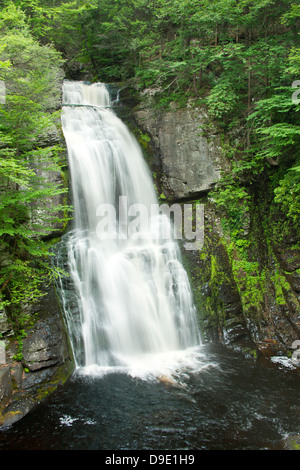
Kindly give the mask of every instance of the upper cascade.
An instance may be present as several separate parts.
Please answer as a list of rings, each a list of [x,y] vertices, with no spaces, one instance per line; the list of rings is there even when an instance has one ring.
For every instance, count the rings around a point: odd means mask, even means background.
[[[111,105],[110,95],[105,84],[101,83],[88,84],[84,82],[75,82],[65,80],[63,86],[63,98],[62,105],[80,105],[106,107],[110,107]]]

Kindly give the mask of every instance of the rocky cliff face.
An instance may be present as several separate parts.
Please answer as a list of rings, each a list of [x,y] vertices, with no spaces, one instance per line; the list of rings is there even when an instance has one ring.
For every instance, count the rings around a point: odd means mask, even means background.
[[[0,427],[10,425],[24,416],[46,396],[66,381],[72,371],[74,366],[72,354],[59,303],[56,296],[54,286],[44,288],[44,295],[39,302],[31,305],[20,305],[21,315],[28,318],[28,323],[32,326],[25,329],[22,336],[15,337],[12,323],[13,311],[10,316],[5,310],[0,310]],[[38,177],[44,180],[66,186],[65,175],[60,171],[54,171],[49,169],[47,164],[38,161],[34,169]],[[44,148],[59,144],[64,144],[59,124],[51,129],[40,138],[38,146]],[[42,217],[54,208],[64,204],[65,194],[51,196],[39,206],[39,211],[33,211],[35,218]],[[42,232],[42,236],[50,239],[55,238],[62,234],[64,227],[63,215],[59,211],[54,215],[55,219],[49,226],[48,230]],[[0,253],[1,265],[11,262],[8,255],[3,249]]]
[[[24,331],[24,337],[21,344],[14,336],[4,311],[0,312],[0,427],[10,425],[24,416],[44,398],[65,382],[70,375],[74,367],[72,354],[67,334],[54,288],[51,286],[45,289],[45,296],[38,302],[31,306],[22,306],[29,316],[34,319],[34,324]]]
[[[51,214],[52,220],[47,224],[49,225],[48,230],[43,230],[42,235],[45,238],[54,238],[59,236],[63,233],[65,226],[64,215],[60,209],[60,207],[68,203],[68,196],[65,192],[60,194],[56,194],[43,199],[43,201],[38,201],[38,211],[33,211],[35,216],[31,215],[32,219],[34,217],[33,223],[38,223],[43,220],[46,221],[49,219],[49,214]],[[33,164],[33,169],[40,180],[42,187],[45,180],[50,185],[68,189],[69,184],[68,177],[67,164],[63,165],[60,170],[54,170],[50,168],[49,162],[41,161],[36,161]],[[65,149],[65,144],[60,121],[59,121],[51,127],[39,137],[37,144],[38,147],[44,149],[49,149],[49,153],[51,154],[51,148],[56,146]],[[67,161],[66,150],[63,149],[62,159],[63,160]],[[53,212],[53,208],[57,208],[57,210]]]
[[[219,183],[221,173],[230,169],[230,163],[222,153],[221,137],[209,121],[204,111],[192,105],[183,109],[176,109],[175,105],[166,111],[155,110],[150,96],[143,96],[142,102],[134,108],[134,118],[142,133],[147,133],[152,144],[152,152],[159,161],[161,170],[160,180],[157,184],[170,202],[179,201],[201,202],[204,206],[205,220],[205,231],[204,244],[200,252],[191,251],[184,253],[184,258],[193,288],[204,338],[208,340],[216,340],[250,355],[268,357],[279,355],[291,356],[293,352],[293,343],[300,338],[299,268],[300,264],[299,250],[293,250],[294,240],[286,241],[285,246],[277,246],[270,249],[271,244],[262,228],[263,213],[258,217],[259,207],[255,202],[244,220],[246,237],[252,245],[252,257],[259,264],[263,277],[246,270],[234,249],[234,242],[222,229],[221,217],[210,195],[212,189]],[[292,257],[287,254],[292,250]]]
[[[177,200],[187,198],[192,199],[212,189],[219,178],[221,169],[226,163],[222,156],[219,136],[211,130],[208,135],[206,129],[208,120],[203,110],[191,106],[183,109],[176,109],[175,104],[172,110],[157,115],[152,107],[138,108],[135,113],[136,120],[143,129],[150,134],[161,160],[163,174],[162,179],[164,190],[167,195]]]

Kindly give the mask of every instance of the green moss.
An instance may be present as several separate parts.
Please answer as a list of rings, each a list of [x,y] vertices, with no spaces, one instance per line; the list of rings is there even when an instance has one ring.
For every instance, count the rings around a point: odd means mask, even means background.
[[[18,420],[18,417],[22,417],[23,415],[23,413],[21,411],[17,410],[16,411],[12,411],[1,413],[0,411],[0,426],[7,425],[11,424]]]
[[[74,369],[74,364],[72,360],[67,360],[63,365],[57,368],[55,373],[52,377],[51,381],[41,385],[37,391],[35,397],[36,401],[41,401],[51,394],[56,390],[58,386],[65,384],[71,375]]]
[[[257,350],[255,349],[251,349],[250,347],[247,347],[243,348],[243,351],[246,356],[249,355],[253,358],[256,359],[257,359]]]
[[[297,442],[293,440],[290,443],[290,445],[293,451],[294,450],[300,450],[300,443]]]
[[[231,261],[233,275],[238,288],[243,306],[243,312],[245,316],[253,315],[253,311],[259,317],[266,307],[266,298],[273,299],[279,307],[287,304],[287,294],[291,292],[291,287],[281,266],[274,248],[283,239],[279,235],[282,225],[282,216],[272,204],[272,195],[267,185],[264,191],[249,191],[245,199],[245,190],[237,189],[236,185],[229,184],[224,192],[217,199],[217,205],[222,215],[222,227],[229,241],[226,247]],[[287,262],[294,262],[294,254],[290,254],[290,260],[287,256]],[[291,233],[287,236],[287,224],[284,229],[286,239],[291,238]],[[243,220],[248,220],[247,229]],[[225,210],[226,205],[230,204],[230,209]],[[244,200],[243,207],[240,205]]]
[[[186,270],[189,275],[200,326],[203,336],[212,332],[224,327],[226,319],[226,313],[220,290],[223,286],[231,286],[232,280],[226,268],[226,263],[223,257],[222,253],[226,253],[220,241],[215,238],[209,228],[206,227],[210,233],[205,239],[204,245],[201,251],[196,253],[194,252],[185,253],[183,259]]]
[[[279,305],[284,305],[286,304],[286,300],[285,296],[284,291],[290,291],[291,289],[290,284],[286,281],[285,277],[281,274],[278,268],[277,268],[272,277],[272,281],[274,286],[275,291],[276,303]]]
[[[132,123],[128,123],[128,125],[131,131],[134,135],[142,149],[145,159],[148,161],[152,159],[151,139],[150,135],[146,133],[140,129],[136,126],[131,124]]]
[[[235,250],[232,250],[231,254],[232,270],[240,295],[244,312],[246,315],[255,308],[260,308],[258,307],[264,303],[264,295],[266,291],[266,275],[265,270],[260,270],[259,264],[255,261],[247,261],[246,256],[246,251],[240,246],[235,246]]]
[[[281,217],[275,217],[275,208],[271,210],[272,199],[267,186],[264,192],[255,187],[253,191],[244,189],[240,191],[234,184],[226,191],[216,205],[214,198],[210,200],[208,210],[211,214],[206,218],[204,247],[193,257],[185,269],[191,273],[190,280],[202,330],[214,331],[213,336],[219,335],[226,326],[228,321],[232,320],[237,322],[247,320],[259,330],[271,332],[276,330],[272,317],[273,313],[280,315],[298,310],[300,304],[292,287],[293,277],[299,274],[300,270],[285,272],[286,264],[297,267],[295,255],[291,250],[290,239],[294,247],[297,243],[297,234],[284,232],[286,239],[283,245],[278,245]],[[233,310],[227,303],[232,293],[236,298]],[[251,349],[246,353],[255,357],[256,351]],[[284,255],[283,265],[280,253]],[[220,230],[220,222],[223,230],[223,235]]]

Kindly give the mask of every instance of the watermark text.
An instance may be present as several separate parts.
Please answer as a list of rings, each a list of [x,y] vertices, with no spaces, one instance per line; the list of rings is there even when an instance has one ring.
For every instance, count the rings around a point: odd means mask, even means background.
[[[6,91],[5,82],[2,80],[0,80],[0,104],[5,104],[6,102]]]
[[[168,204],[151,204],[149,207],[143,204],[136,204],[128,205],[128,201],[127,196],[120,196],[118,208],[111,204],[102,204],[97,207],[96,215],[100,218],[96,228],[97,238],[102,239],[123,240],[128,239],[135,240],[142,239],[146,240],[150,239],[155,240],[182,240],[186,250],[199,250],[203,247],[204,239],[204,204],[182,204],[176,203],[169,206]]]
[[[300,95],[300,80],[295,80],[292,84],[292,88],[296,88],[297,89],[292,95],[292,102],[295,104],[300,104],[300,98],[298,98],[298,95]]]
[[[5,342],[2,340],[0,340],[0,365],[2,365],[6,363],[5,345]]]

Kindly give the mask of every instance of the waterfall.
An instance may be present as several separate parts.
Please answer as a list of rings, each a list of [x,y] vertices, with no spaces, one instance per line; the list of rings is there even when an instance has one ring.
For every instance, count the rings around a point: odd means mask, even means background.
[[[63,100],[62,125],[67,147],[72,186],[74,210],[74,227],[67,236],[68,269],[75,288],[78,305],[78,315],[67,312],[66,317],[77,366],[88,373],[115,368],[128,370],[134,373],[149,371],[163,373],[165,369],[190,360],[200,343],[195,308],[187,275],[180,260],[180,254],[177,242],[171,237],[162,237],[158,234],[172,232],[169,217],[151,210],[157,203],[157,197],[149,170],[144,160],[138,143],[127,127],[113,112],[108,91],[105,84],[65,81],[63,85]],[[149,216],[146,221],[133,216],[133,209]]]

